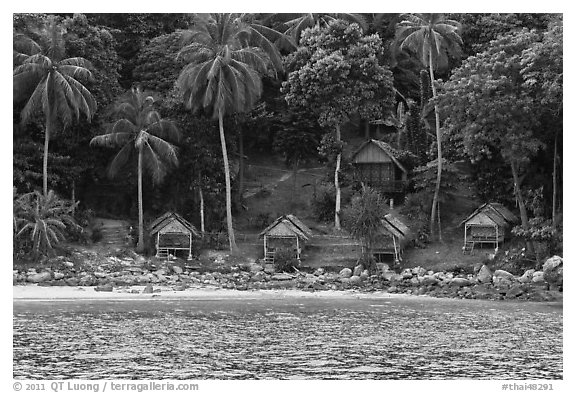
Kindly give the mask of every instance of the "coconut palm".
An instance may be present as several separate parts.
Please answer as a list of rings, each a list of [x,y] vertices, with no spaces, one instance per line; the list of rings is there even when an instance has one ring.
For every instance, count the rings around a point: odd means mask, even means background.
[[[19,238],[28,234],[32,250],[32,255],[36,257],[49,254],[58,243],[65,239],[65,235],[67,228],[76,229],[80,228],[72,217],[74,206],[71,202],[61,199],[55,194],[52,189],[45,195],[36,191],[19,196],[14,199],[14,228],[15,238]]]
[[[144,248],[142,177],[144,169],[150,173],[154,184],[158,184],[163,178],[171,165],[178,165],[176,147],[170,142],[177,142],[180,137],[179,129],[170,121],[162,118],[154,107],[154,99],[140,90],[133,88],[122,98],[115,109],[119,119],[112,124],[105,134],[94,137],[89,144],[110,147],[120,147],[120,150],[113,159],[109,167],[108,173],[110,177],[115,177],[133,158],[137,158],[138,194],[139,234],[137,251],[141,252]]]
[[[185,106],[195,112],[201,109],[218,119],[225,174],[227,227],[231,254],[237,250],[233,228],[231,205],[231,192],[230,171],[223,123],[224,115],[251,111],[262,93],[261,74],[266,73],[270,64],[281,67],[279,52],[270,41],[239,14],[212,14],[208,15],[197,15],[193,29],[182,33],[184,46],[179,55],[187,62],[176,83],[181,92]]]
[[[13,72],[13,89],[15,102],[27,101],[21,113],[22,124],[30,121],[33,114],[39,111],[43,112],[45,123],[45,132],[43,166],[43,189],[44,195],[48,195],[48,182],[47,177],[49,141],[53,133],[57,131],[58,126],[66,127],[74,120],[78,120],[82,112],[90,121],[96,109],[96,102],[87,88],[82,84],[81,80],[92,80],[91,63],[82,57],[65,58],[63,30],[57,23],[55,17],[50,17],[44,27],[36,32],[40,38],[36,41],[22,34],[14,33],[14,62],[16,66]]]
[[[444,19],[443,14],[409,14],[404,16],[404,20],[398,24],[396,41],[400,44],[400,49],[407,49],[416,54],[424,66],[428,66],[434,102],[437,146],[437,177],[431,212],[430,227],[432,237],[434,237],[442,170],[442,150],[441,143],[442,139],[439,114],[436,102],[437,93],[434,81],[434,70],[447,66],[449,55],[456,56],[461,52],[462,39],[459,35],[460,24],[454,20]]]

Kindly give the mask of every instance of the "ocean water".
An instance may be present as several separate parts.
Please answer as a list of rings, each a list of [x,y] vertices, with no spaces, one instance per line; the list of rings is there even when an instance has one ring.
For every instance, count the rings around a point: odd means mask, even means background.
[[[274,298],[199,299],[95,300],[55,300],[47,301],[15,300],[13,304],[13,378],[42,379],[459,379],[563,379],[562,347],[563,323],[562,305],[557,303],[497,302],[471,300],[414,298],[287,298],[279,296]]]

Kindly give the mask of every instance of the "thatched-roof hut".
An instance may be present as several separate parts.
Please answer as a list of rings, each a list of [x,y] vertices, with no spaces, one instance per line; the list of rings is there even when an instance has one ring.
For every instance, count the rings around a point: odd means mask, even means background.
[[[400,193],[404,192],[407,181],[408,170],[402,165],[394,155],[394,150],[386,143],[382,141],[372,139],[363,143],[352,156],[352,161],[357,170],[357,174],[361,181],[373,188],[385,193]]]
[[[200,237],[200,234],[194,226],[178,214],[173,212],[167,212],[150,224],[148,228],[150,236],[155,239],[156,257],[168,257],[171,250],[174,254],[179,250],[188,250],[188,259],[192,259],[192,237]]]
[[[410,230],[402,221],[391,214],[387,214],[382,221],[382,226],[378,234],[372,247],[372,253],[377,261],[383,261],[388,256],[393,256],[395,260],[400,261],[405,247],[412,239],[412,235]]]
[[[518,218],[509,210],[500,203],[485,203],[474,211],[474,212],[461,222],[460,225],[464,225],[464,253],[471,253],[476,244],[482,244],[486,243],[494,245],[496,251],[500,242],[501,244],[510,232],[511,227],[518,222]]]
[[[264,257],[267,262],[273,262],[276,248],[294,248],[298,259],[299,260],[305,242],[309,241],[313,235],[312,231],[301,221],[295,215],[283,215],[277,219],[259,234],[259,238],[263,238],[264,252]]]

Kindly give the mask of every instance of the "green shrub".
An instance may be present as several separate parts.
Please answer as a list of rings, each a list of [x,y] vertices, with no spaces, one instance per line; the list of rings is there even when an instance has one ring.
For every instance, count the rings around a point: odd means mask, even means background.
[[[275,251],[274,258],[274,264],[276,271],[285,272],[293,272],[296,270],[293,268],[298,268],[299,264],[297,257],[296,251],[288,248],[279,248]]]

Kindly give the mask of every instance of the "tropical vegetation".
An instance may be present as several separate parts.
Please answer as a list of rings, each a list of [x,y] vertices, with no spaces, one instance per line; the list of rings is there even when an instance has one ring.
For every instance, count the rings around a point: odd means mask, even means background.
[[[251,211],[244,195],[264,195],[272,190],[263,183],[255,193],[254,167],[264,162],[278,162],[274,169],[293,174],[292,193],[298,195],[301,167],[314,168],[315,183],[301,185],[313,193],[306,208],[319,226],[326,222],[338,233],[340,227],[369,244],[371,240],[346,223],[345,212],[365,208],[390,196],[363,189],[351,163],[352,152],[363,139],[374,138],[388,143],[411,176],[402,202],[401,210],[418,223],[418,232],[440,242],[450,227],[438,225],[449,217],[455,191],[466,187],[475,202],[497,201],[520,212],[521,224],[513,232],[531,248],[545,242],[550,250],[561,247],[563,196],[563,15],[544,14],[223,14],[13,14],[13,165],[15,250],[36,257],[53,252],[71,234],[85,212],[130,220],[138,230],[138,251],[144,250],[146,224],[167,210],[177,211],[205,233],[225,233],[229,250],[238,252],[235,230],[248,228],[244,216],[254,216],[251,222],[269,223],[272,213],[287,214],[291,211]],[[362,228],[374,228],[371,220],[357,224]]]

